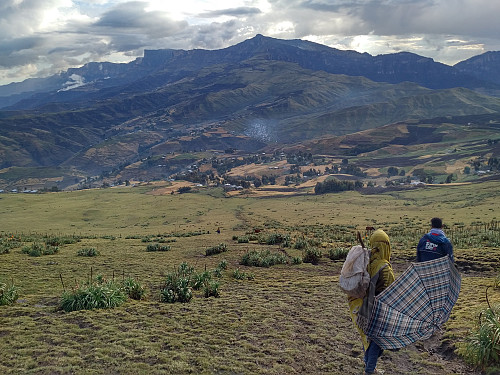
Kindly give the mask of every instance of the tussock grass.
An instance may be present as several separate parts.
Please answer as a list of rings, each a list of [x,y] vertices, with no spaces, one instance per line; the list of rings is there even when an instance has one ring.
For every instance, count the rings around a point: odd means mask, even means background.
[[[289,263],[289,258],[285,254],[277,252],[271,252],[268,248],[267,250],[259,251],[254,250],[246,253],[240,261],[240,264],[248,266],[261,267],[270,267],[274,265],[281,264],[285,264]]]
[[[328,252],[328,257],[332,260],[345,260],[350,249],[341,247],[342,248],[330,249]]]
[[[83,248],[79,250],[78,249],[77,255],[80,256],[93,257],[99,255],[99,253],[96,248],[92,247],[86,247],[88,248]]]
[[[3,283],[0,279],[0,306],[8,305],[12,304],[18,299],[19,295],[17,287],[12,283],[11,284]]]
[[[60,300],[60,308],[67,312],[82,310],[86,310],[112,308],[119,306],[126,301],[130,291],[134,288],[132,280],[127,279],[127,284],[123,285],[113,280],[107,280],[100,275],[95,278],[88,281],[77,284],[70,290],[64,292]]]
[[[227,244],[223,243],[221,243],[219,244],[206,249],[205,254],[207,256],[219,254],[224,252],[228,251],[228,249]]]
[[[476,328],[467,338],[465,344],[460,351],[466,360],[474,365],[480,367],[483,371],[487,366],[498,365],[500,358],[500,305],[496,305],[481,312],[478,324]]]
[[[171,250],[171,246],[166,245],[154,244],[149,244],[148,246],[147,244],[146,251],[148,252],[167,251]]]
[[[22,252],[30,256],[35,257],[39,257],[43,255],[52,255],[58,253],[59,249],[59,247],[57,246],[53,246],[49,244],[35,243],[34,243],[30,245],[32,246],[24,246],[22,250]]]

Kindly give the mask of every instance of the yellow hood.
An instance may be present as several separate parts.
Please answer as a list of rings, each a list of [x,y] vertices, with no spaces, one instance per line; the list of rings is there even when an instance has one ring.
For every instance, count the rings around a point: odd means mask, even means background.
[[[385,264],[390,264],[391,248],[390,241],[388,236],[382,229],[378,229],[371,235],[369,240],[370,244],[371,252],[371,259],[370,263],[368,267],[368,271],[371,277],[375,275],[381,267]]]

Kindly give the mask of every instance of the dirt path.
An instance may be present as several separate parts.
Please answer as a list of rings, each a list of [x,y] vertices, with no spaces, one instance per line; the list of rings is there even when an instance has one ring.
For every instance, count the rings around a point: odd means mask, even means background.
[[[429,339],[424,341],[419,341],[412,345],[397,352],[385,351],[379,362],[378,368],[384,370],[386,375],[408,374],[445,375],[457,374],[480,375],[481,372],[472,368],[463,362],[463,360],[454,353],[454,348],[443,336],[441,332],[438,332]]]

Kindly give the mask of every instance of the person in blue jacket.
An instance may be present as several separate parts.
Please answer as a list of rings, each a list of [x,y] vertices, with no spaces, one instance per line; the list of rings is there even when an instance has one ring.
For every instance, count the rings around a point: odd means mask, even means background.
[[[453,263],[454,262],[453,251],[453,247],[450,241],[446,236],[442,229],[443,227],[442,219],[438,218],[431,218],[431,225],[432,227],[429,233],[427,233],[421,238],[417,247],[417,262],[423,262],[449,255]]]

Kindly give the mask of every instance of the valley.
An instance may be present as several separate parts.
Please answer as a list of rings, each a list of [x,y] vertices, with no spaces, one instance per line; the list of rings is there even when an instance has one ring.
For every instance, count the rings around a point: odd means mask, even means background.
[[[235,184],[228,178],[253,179],[258,175],[247,168],[244,174],[220,166],[247,162],[258,155],[280,155],[280,161],[298,153],[314,155],[309,164],[300,164],[300,171],[290,172],[297,163],[287,162],[283,170],[266,173],[277,185],[299,185],[316,177],[311,174],[304,179],[303,172],[339,168],[343,159],[348,159],[353,170],[341,174],[357,174],[356,178],[367,176],[365,184],[384,185],[385,170],[392,167],[409,176],[439,183],[451,178],[455,182],[479,180],[497,172],[496,167],[486,168],[488,161],[498,159],[500,101],[494,75],[491,81],[476,77],[466,63],[451,67],[407,53],[373,56],[338,50],[307,41],[274,39],[258,35],[239,44],[220,50],[168,50],[146,51],[144,56],[128,64],[92,63],[37,82],[36,91],[26,91],[22,83],[0,88],[0,100],[6,100],[0,111],[0,189],[6,191],[50,191],[112,186],[131,181],[142,183],[171,180],[194,172],[211,176],[206,185]],[[477,56],[473,61],[484,69],[493,56],[488,54],[486,61]],[[70,77],[77,77],[81,85],[69,85]],[[466,166],[481,174],[461,173]],[[204,165],[200,171],[192,165]]]

